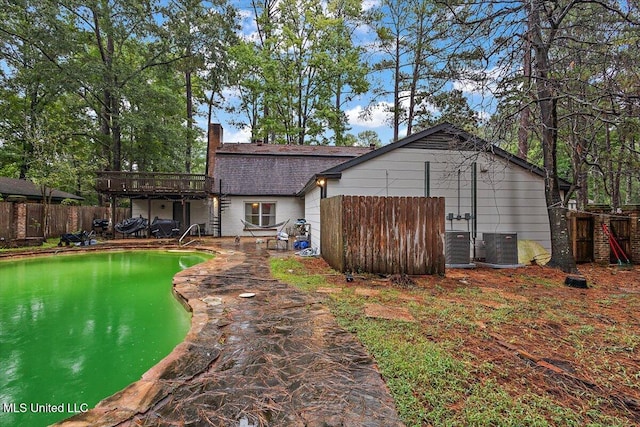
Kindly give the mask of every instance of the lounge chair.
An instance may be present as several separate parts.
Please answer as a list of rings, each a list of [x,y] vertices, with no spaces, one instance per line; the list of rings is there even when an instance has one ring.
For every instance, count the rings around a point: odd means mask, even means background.
[[[95,244],[95,240],[92,239],[96,233],[92,232],[88,233],[86,231],[82,231],[77,233],[66,233],[61,236],[58,246],[61,247],[64,243],[66,247],[72,244],[79,246],[85,246]]]

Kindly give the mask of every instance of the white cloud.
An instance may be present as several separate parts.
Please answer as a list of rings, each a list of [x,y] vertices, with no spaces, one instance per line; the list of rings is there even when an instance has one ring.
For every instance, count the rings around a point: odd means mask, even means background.
[[[353,126],[358,126],[371,129],[383,127],[389,127],[388,122],[391,117],[391,113],[389,111],[391,104],[386,102],[381,102],[367,109],[364,108],[360,105],[355,106],[354,108],[350,109],[345,112],[348,118],[349,124]]]
[[[239,13],[241,26],[239,36],[246,41],[251,42],[251,41],[255,42],[259,40],[259,35],[257,29],[257,24],[255,20],[254,13],[250,10],[242,9],[237,12]]]
[[[362,3],[362,10],[364,11],[368,11],[374,8],[376,8],[380,6],[380,0],[363,0]]]
[[[223,139],[224,142],[243,143],[247,143],[251,141],[251,130],[249,126],[244,126],[242,129],[232,128],[228,130],[226,129],[224,130]]]

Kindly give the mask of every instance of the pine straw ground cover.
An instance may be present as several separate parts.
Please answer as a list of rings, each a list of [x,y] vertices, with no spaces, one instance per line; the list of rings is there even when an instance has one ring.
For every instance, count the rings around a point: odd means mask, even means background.
[[[327,294],[327,303],[342,326],[356,335],[374,357],[395,401],[402,420],[409,426],[640,426],[640,269],[586,265],[579,268],[588,282],[589,290],[564,286],[565,273],[540,266],[500,270],[479,268],[472,270],[448,270],[445,277],[380,277],[373,275],[356,275],[351,283],[334,271],[320,258],[291,257],[271,260],[273,276],[310,292],[321,292]]]

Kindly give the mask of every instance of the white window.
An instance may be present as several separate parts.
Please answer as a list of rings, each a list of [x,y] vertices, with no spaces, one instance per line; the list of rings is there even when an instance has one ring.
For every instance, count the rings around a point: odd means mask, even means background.
[[[273,202],[247,202],[245,205],[245,221],[249,223],[263,227],[273,225],[276,223],[276,204]]]

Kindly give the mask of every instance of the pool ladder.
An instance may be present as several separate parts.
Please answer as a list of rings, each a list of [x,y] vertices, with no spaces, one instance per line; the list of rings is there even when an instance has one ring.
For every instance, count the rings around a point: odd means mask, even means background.
[[[201,232],[200,227],[198,223],[193,223],[195,224],[191,224],[191,225],[180,238],[179,241],[179,246],[182,246],[182,241],[190,232],[194,227],[197,228],[198,237],[201,237]],[[190,244],[196,240],[192,240],[188,242],[183,245],[186,246]]]

